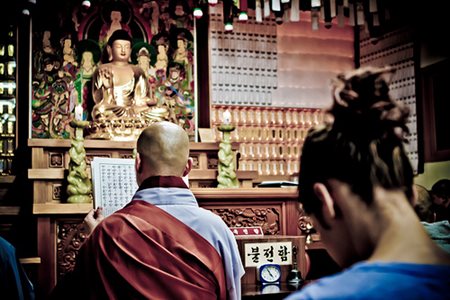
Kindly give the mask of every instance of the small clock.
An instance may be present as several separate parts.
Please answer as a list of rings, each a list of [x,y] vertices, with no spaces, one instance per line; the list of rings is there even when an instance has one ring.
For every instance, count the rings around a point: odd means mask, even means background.
[[[258,273],[261,284],[270,284],[279,283],[281,279],[281,269],[280,265],[276,264],[264,264],[259,267],[259,273]]]

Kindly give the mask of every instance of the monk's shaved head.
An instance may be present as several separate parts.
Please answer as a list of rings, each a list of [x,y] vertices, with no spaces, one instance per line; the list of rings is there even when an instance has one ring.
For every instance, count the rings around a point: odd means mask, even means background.
[[[189,139],[187,134],[181,127],[176,124],[164,121],[155,123],[151,125],[142,132],[137,142],[137,150],[143,165],[147,170],[151,176],[182,176],[189,158]]]

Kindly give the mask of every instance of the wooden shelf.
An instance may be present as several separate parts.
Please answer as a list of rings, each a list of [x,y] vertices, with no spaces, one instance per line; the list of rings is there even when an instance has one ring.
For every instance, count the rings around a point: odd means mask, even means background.
[[[13,175],[1,175],[0,178],[0,184],[3,183],[13,183],[15,179],[15,176]]]
[[[11,216],[18,215],[20,211],[20,207],[18,206],[0,206],[0,215],[6,216],[11,215]]]
[[[65,170],[57,168],[44,168],[40,169],[28,169],[28,178],[35,180],[60,180],[65,178]],[[192,170],[189,174],[189,179],[194,180],[213,180],[217,178],[217,170],[211,170]],[[244,180],[251,180],[255,179],[258,175],[256,171],[237,171],[236,173],[239,179]]]
[[[28,172],[28,178],[31,179],[64,179],[64,171],[66,170],[59,168],[53,168],[55,169],[49,168],[44,168],[40,169],[29,169]]]
[[[39,257],[30,257],[26,258],[19,258],[20,263],[23,264],[40,264],[41,262],[41,258]]]
[[[93,209],[93,203],[84,203],[80,204],[66,203],[48,203],[44,204],[33,204],[33,214],[87,214],[92,207]]]
[[[83,142],[86,148],[115,148],[134,149],[137,142],[131,141],[120,141],[98,140],[91,140],[87,139]],[[70,148],[71,144],[71,139],[28,139],[28,146],[33,147],[61,148]]]
[[[295,181],[294,179],[298,178],[298,174],[294,174],[290,175],[260,175],[253,181],[256,183],[260,183],[264,181]]]
[[[291,188],[222,188],[193,188],[191,189],[195,196],[199,199],[261,199],[259,200],[267,199],[271,200],[281,198],[298,198],[298,191],[296,187]]]
[[[191,170],[188,176],[190,180],[213,180],[217,178],[218,172],[218,171],[213,169],[203,170],[198,170],[194,169],[192,170]],[[256,179],[258,175],[257,171],[239,171],[239,169],[236,173],[237,177],[241,180],[251,180]]]
[[[219,142],[191,142],[189,147],[190,149],[190,151],[218,151],[219,147]],[[235,142],[233,142],[232,144],[231,142],[232,148],[232,150],[238,150],[239,148],[239,143]]]
[[[226,188],[222,189],[216,188],[195,188],[191,189],[197,199],[201,200],[216,199],[227,199],[229,200],[234,199],[236,200],[249,199],[270,200],[281,198],[288,198],[295,199],[297,196],[297,189],[295,188],[249,188],[245,189],[241,188]],[[47,203],[43,204],[33,204],[33,214],[85,214],[93,207],[93,203],[74,204],[72,203]]]
[[[136,146],[136,141],[119,141],[101,140],[85,139],[84,144],[85,148],[100,149],[128,149],[133,150]],[[28,147],[36,147],[59,148],[70,148],[71,144],[71,139],[28,139]],[[204,143],[196,142],[190,142],[190,151],[196,151],[200,150],[205,151],[217,151],[219,148],[219,142]],[[239,143],[232,143],[232,149],[236,151],[239,147]]]

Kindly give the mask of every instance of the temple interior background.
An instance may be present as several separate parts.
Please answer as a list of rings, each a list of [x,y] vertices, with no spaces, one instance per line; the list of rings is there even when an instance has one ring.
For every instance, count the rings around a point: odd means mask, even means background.
[[[450,178],[450,133],[448,91],[450,49],[445,39],[449,27],[444,7],[424,3],[412,4],[406,1],[359,0],[287,1],[241,1],[220,1],[214,5],[202,0],[103,0],[91,1],[89,6],[83,1],[20,0],[3,10],[0,25],[0,234],[15,244],[40,296],[47,294],[61,276],[72,269],[80,243],[86,238],[79,224],[93,203],[91,193],[86,203],[69,203],[67,192],[67,176],[71,169],[71,142],[77,131],[70,121],[85,121],[86,125],[78,131],[84,139],[84,156],[90,172],[90,163],[94,157],[132,158],[136,136],[149,121],[128,116],[106,120],[93,118],[92,113],[95,103],[92,93],[92,76],[96,67],[106,59],[105,44],[111,32],[113,11],[120,12],[119,26],[130,33],[133,43],[131,64],[142,67],[148,79],[154,103],[149,112],[152,120],[163,119],[179,124],[187,131],[191,140],[191,155],[196,163],[189,182],[201,205],[221,216],[229,226],[256,226],[262,228],[266,237],[303,237],[296,245],[303,245],[311,260],[308,278],[317,278],[337,269],[311,228],[308,218],[297,209],[296,188],[257,188],[261,182],[294,182],[300,169],[299,160],[303,140],[308,129],[323,122],[325,109],[331,104],[330,81],[336,74],[356,67],[393,65],[397,70],[391,84],[391,94],[411,110],[407,148],[416,174],[415,182],[428,188],[440,178]],[[223,123],[234,125],[229,135],[238,188],[218,188],[218,151],[224,136]],[[246,12],[247,21],[240,21],[241,12]],[[146,58],[147,66],[140,66],[142,56]],[[256,279],[248,277],[245,282],[254,283]]]

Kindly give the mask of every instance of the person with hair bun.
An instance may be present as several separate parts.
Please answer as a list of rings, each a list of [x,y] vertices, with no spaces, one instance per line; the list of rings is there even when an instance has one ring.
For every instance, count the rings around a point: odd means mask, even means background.
[[[394,72],[392,67],[377,68],[366,67],[338,75],[333,86],[334,103],[329,112],[332,117],[326,124],[309,131],[303,146],[299,179],[299,200],[312,219],[328,252],[344,271],[318,280],[305,286],[302,290],[290,295],[288,299],[450,299],[450,256],[432,241],[425,231],[412,206],[416,193],[413,187],[413,171],[403,144],[408,130],[406,123],[409,110],[389,96],[389,82]]]

